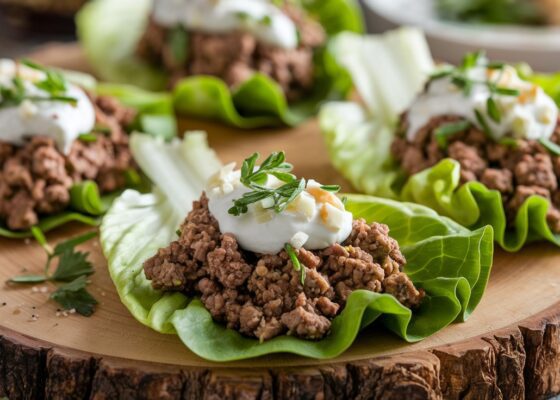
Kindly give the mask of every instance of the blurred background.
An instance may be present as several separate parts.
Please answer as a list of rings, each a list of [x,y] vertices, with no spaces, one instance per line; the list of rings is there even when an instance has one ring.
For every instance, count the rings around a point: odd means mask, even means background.
[[[412,25],[420,27],[425,31],[435,58],[455,63],[459,61],[465,52],[484,48],[491,58],[514,62],[522,60],[530,62],[534,69],[547,72],[560,70],[560,0],[360,0],[365,13],[368,30],[375,33],[382,32],[400,25]],[[39,45],[54,41],[66,42],[75,40],[73,15],[88,0],[0,0],[0,57],[16,57],[31,51]]]

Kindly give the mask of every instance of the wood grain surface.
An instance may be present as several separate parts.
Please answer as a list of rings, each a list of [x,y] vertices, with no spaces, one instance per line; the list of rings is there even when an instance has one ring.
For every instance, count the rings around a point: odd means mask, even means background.
[[[551,245],[543,244],[532,245],[517,254],[497,252],[488,288],[479,307],[466,323],[452,325],[422,342],[411,345],[384,331],[373,328],[365,330],[349,350],[335,360],[319,361],[288,355],[276,355],[238,362],[221,364],[208,362],[191,353],[176,336],[159,334],[136,322],[121,303],[111,281],[98,243],[94,241],[82,247],[91,252],[96,271],[90,289],[100,302],[97,312],[91,318],[57,315],[57,305],[48,300],[50,285],[39,285],[36,289],[9,286],[3,283],[0,289],[0,397],[19,398],[158,398],[175,399],[186,398],[231,399],[324,398],[513,399],[539,399],[560,393],[560,251]],[[181,129],[206,129],[211,144],[224,162],[239,161],[253,151],[285,150],[296,167],[296,173],[351,189],[330,165],[316,122],[312,121],[294,130],[279,129],[275,130],[243,132],[214,123],[181,119]],[[40,272],[44,262],[44,252],[33,242],[0,240],[0,282],[23,272]],[[41,61],[66,67],[85,69],[79,48],[54,46],[39,55]],[[52,243],[88,229],[74,225],[57,231],[48,238]]]

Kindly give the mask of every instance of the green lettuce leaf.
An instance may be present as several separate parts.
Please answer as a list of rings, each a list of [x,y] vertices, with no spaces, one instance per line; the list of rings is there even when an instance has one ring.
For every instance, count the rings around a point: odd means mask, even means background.
[[[416,47],[417,53],[404,52],[415,41],[424,41],[417,33],[405,28],[382,36],[359,37],[351,34],[346,34],[339,38],[337,57],[350,70],[365,107],[355,102],[332,102],[323,106],[319,116],[320,126],[333,164],[352,184],[356,189],[363,193],[414,202],[427,206],[473,230],[490,224],[494,228],[496,242],[507,251],[517,251],[529,242],[545,239],[560,246],[560,236],[553,233],[548,226],[546,219],[549,203],[546,199],[535,196],[528,199],[519,210],[512,225],[508,225],[500,193],[489,189],[477,182],[460,185],[460,165],[452,160],[443,160],[437,165],[407,179],[397,163],[392,159],[390,148],[393,141],[398,115],[405,110],[425,81],[429,64],[426,60],[431,57],[425,44]],[[526,77],[542,86],[548,94],[560,100],[560,80],[557,75],[537,75]],[[368,43],[390,54],[385,66],[364,63],[364,48]],[[410,59],[405,63],[404,54]]]
[[[98,225],[100,221],[99,217],[108,210],[110,203],[114,196],[107,196],[101,197],[96,183],[91,181],[85,181],[81,183],[73,186],[70,190],[70,205],[69,210],[64,212],[42,218],[36,226],[43,232],[47,232],[54,229],[71,222],[77,222],[92,226]],[[31,230],[19,231],[13,231],[0,224],[0,237],[15,239],[28,238],[33,237]]]
[[[493,253],[493,233],[489,226],[473,232],[425,207],[419,205],[360,195],[347,195],[347,208],[355,217],[387,224],[408,260],[406,271],[417,285],[425,289],[427,296],[421,307],[413,312],[402,306],[393,296],[360,290],[351,295],[343,312],[333,322],[331,334],[323,340],[315,342],[284,336],[262,343],[257,340],[244,337],[214,321],[198,299],[188,298],[180,293],[166,293],[154,290],[144,274],[143,262],[176,238],[176,230],[190,209],[192,202],[199,197],[207,178],[221,166],[215,154],[208,146],[203,132],[191,132],[182,141],[176,140],[168,143],[143,135],[132,135],[131,150],[147,175],[159,184],[153,193],[144,195],[129,189],[116,200],[103,221],[101,229],[102,249],[107,259],[111,276],[123,303],[138,321],[161,333],[178,334],[187,347],[200,356],[213,361],[230,361],[281,352],[288,352],[315,358],[332,358],[344,352],[353,342],[360,331],[374,323],[382,325],[410,343],[421,340],[455,321],[465,321],[477,306],[488,281]]]
[[[533,74],[528,76],[529,80],[542,87],[555,101],[560,108],[560,72],[557,72],[553,74]]]
[[[177,334],[188,348],[205,359],[223,362],[282,352],[323,359],[335,357],[345,351],[364,328],[374,323],[381,324],[408,342],[419,341],[455,321],[465,321],[479,302],[488,280],[493,252],[493,240],[492,229],[488,227],[472,232],[422,206],[366,196],[348,195],[347,207],[356,217],[389,224],[393,238],[398,240],[408,262],[405,270],[417,285],[425,289],[427,297],[419,309],[412,312],[390,295],[358,290],[351,295],[343,312],[333,321],[331,333],[322,341],[308,341],[289,336],[281,336],[260,344],[258,340],[247,338],[213,321],[209,313],[198,299],[191,299],[180,293],[164,293],[153,289],[143,273],[142,263],[160,248],[167,245],[177,237],[175,231],[184,217],[166,196],[157,192],[145,195],[128,190],[116,201],[104,220],[101,229],[102,248],[108,260],[110,273],[122,301],[137,320],[159,332]]]
[[[241,128],[252,128],[285,124],[294,126],[317,112],[319,104],[325,100],[345,98],[351,87],[351,81],[345,70],[335,63],[328,44],[326,49],[317,52],[314,60],[316,81],[314,91],[304,100],[289,105],[277,83],[262,74],[257,74],[233,91],[222,80],[207,76],[198,76],[185,79],[178,83],[174,90],[173,101],[178,112],[199,117],[218,119]],[[166,79],[162,72],[150,67],[135,56],[135,48],[146,27],[151,1],[147,0],[94,0],[84,7],[76,19],[79,37],[88,58],[100,76],[108,81],[127,83],[151,89],[162,89],[166,87]],[[300,4],[319,20],[330,36],[343,31],[363,32],[363,22],[358,4],[353,0],[307,0]]]

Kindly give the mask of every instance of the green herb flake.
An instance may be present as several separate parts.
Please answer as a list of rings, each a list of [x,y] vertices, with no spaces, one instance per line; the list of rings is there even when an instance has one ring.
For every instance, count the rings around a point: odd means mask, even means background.
[[[489,97],[487,100],[487,105],[486,103],[487,108],[487,112],[491,119],[497,123],[501,123],[501,114],[500,110],[493,97]]]
[[[481,127],[487,136],[492,137],[493,137],[492,131],[488,123],[483,115],[479,110],[475,109],[475,112],[476,118]]]
[[[496,86],[494,89],[495,93],[506,96],[512,96],[516,97],[520,95],[520,91],[518,89],[503,87]]]
[[[295,270],[300,272],[300,281],[303,286],[305,283],[306,275],[305,266],[301,265],[295,250],[289,243],[286,243],[284,248],[290,258]]]
[[[464,56],[462,64],[462,69],[465,70],[470,69],[476,66],[481,58],[485,55],[484,51],[480,50],[479,51],[468,53]]]
[[[519,144],[517,139],[505,137],[505,138],[500,139],[498,142],[499,144],[513,148],[517,147]]]
[[[341,188],[340,187],[339,185],[323,185],[319,187],[322,188],[320,189],[330,192],[335,193],[339,192]]]
[[[183,27],[179,25],[174,29],[170,32],[169,39],[169,46],[174,60],[177,64],[182,65],[186,63],[188,57],[189,49],[189,34]]]
[[[449,138],[460,132],[463,132],[471,127],[471,122],[464,120],[466,121],[461,121],[449,123],[440,126],[434,131],[434,135],[439,147],[443,149],[447,147],[447,143]]]
[[[540,140],[539,138],[539,143],[544,147],[552,154],[558,156],[560,156],[560,146],[549,139],[547,139],[541,138]]]
[[[97,141],[97,137],[95,134],[91,133],[85,133],[78,136],[78,140],[79,140],[86,143],[96,142]]]
[[[260,21],[259,21],[261,25],[267,26],[271,26],[272,24],[272,18],[268,15],[264,15],[266,16],[262,17]]]

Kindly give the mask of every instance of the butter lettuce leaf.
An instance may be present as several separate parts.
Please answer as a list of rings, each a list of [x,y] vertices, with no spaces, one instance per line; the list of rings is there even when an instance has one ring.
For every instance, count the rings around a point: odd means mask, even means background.
[[[220,79],[207,76],[195,76],[180,81],[174,89],[173,98],[176,109],[181,113],[205,118],[218,119],[241,128],[253,128],[265,126],[295,125],[316,113],[321,101],[345,98],[352,86],[348,73],[335,62],[328,44],[325,49],[318,51],[314,59],[316,84],[314,90],[303,100],[289,105],[277,82],[261,74],[256,74],[238,88],[232,90]],[[112,82],[127,83],[153,90],[161,90],[167,86],[167,78],[161,70],[151,67],[135,55],[135,48],[146,27],[151,5],[151,0],[96,0],[89,3],[81,10],[76,19],[79,38],[88,58],[99,75],[104,79]],[[300,4],[322,24],[327,32],[331,36],[343,31],[362,32],[364,28],[360,8],[355,0],[306,0]]]
[[[352,184],[358,191],[368,194],[418,203],[429,207],[471,229],[476,229],[489,225],[493,227],[496,242],[507,251],[517,251],[529,242],[545,240],[560,246],[560,235],[554,234],[547,225],[546,215],[550,204],[546,199],[536,196],[527,199],[518,212],[513,222],[509,225],[500,193],[489,189],[477,181],[460,185],[460,165],[452,159],[443,160],[435,166],[408,178],[392,158],[390,149],[398,117],[408,106],[425,81],[429,70],[431,56],[423,38],[419,32],[405,28],[380,36],[361,37],[346,33],[338,39],[336,55],[351,72],[354,82],[362,99],[362,104],[355,102],[332,102],[324,105],[319,115],[320,125],[333,164]],[[543,86],[546,92],[560,102],[560,80],[557,75],[532,74],[525,78]],[[367,46],[376,46],[389,55],[387,63],[388,69],[364,62],[363,57],[371,52],[362,51]],[[425,43],[416,47],[416,53],[404,51],[417,41]]]
[[[308,341],[284,335],[263,343],[246,337],[215,322],[199,300],[179,293],[165,293],[153,289],[143,273],[143,262],[177,237],[175,231],[184,217],[164,193],[156,192],[144,195],[128,190],[116,201],[104,220],[101,229],[102,248],[108,260],[110,273],[122,301],[138,321],[161,333],[177,334],[189,349],[205,359],[222,362],[249,358],[274,353],[292,353],[319,359],[336,357],[350,347],[360,332],[364,335],[373,334],[365,328],[373,324],[383,326],[409,343],[421,340],[454,322],[465,321],[477,306],[488,281],[493,253],[493,235],[490,226],[473,232],[423,206],[367,196],[348,195],[347,208],[358,218],[386,223],[390,226],[392,236],[399,241],[402,250],[408,260],[405,270],[417,285],[425,289],[427,296],[419,309],[413,311],[403,306],[391,295],[358,290],[351,295],[344,310],[333,322],[331,332],[324,340]]]

